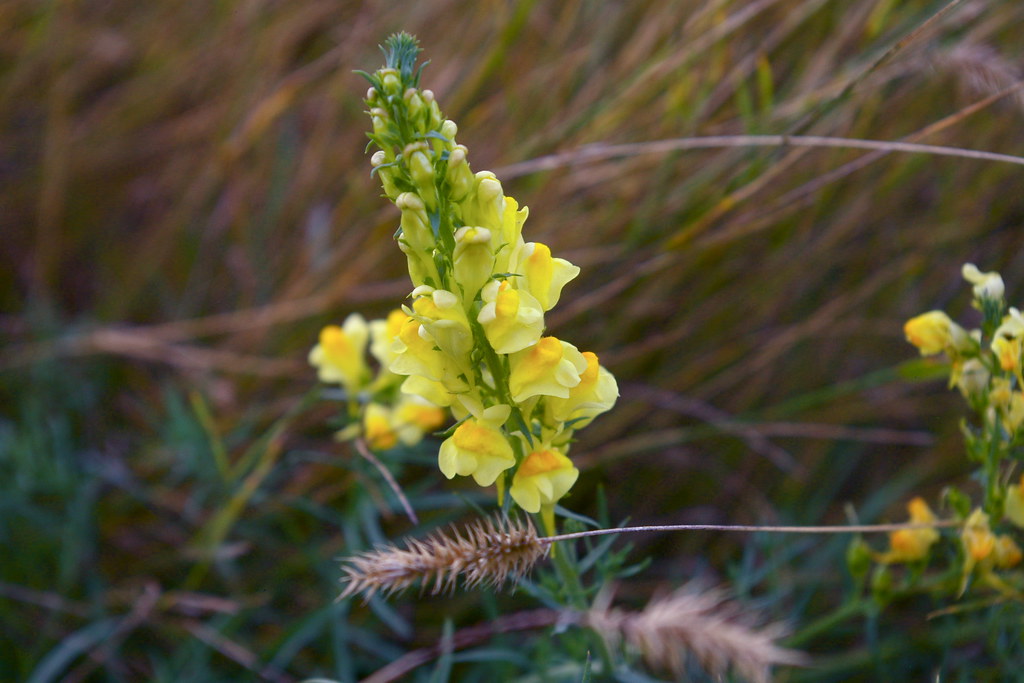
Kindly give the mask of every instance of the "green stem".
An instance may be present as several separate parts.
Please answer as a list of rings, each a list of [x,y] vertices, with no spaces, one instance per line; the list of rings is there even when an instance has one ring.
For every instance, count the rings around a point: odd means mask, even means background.
[[[860,615],[865,611],[866,603],[863,599],[857,597],[830,613],[809,624],[788,639],[786,643],[786,647],[797,648],[821,634],[829,631],[837,625]]]

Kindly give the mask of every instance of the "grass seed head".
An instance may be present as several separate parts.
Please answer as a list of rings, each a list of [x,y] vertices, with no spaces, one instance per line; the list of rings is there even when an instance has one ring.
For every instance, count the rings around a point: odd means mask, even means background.
[[[343,565],[345,587],[340,598],[362,592],[367,598],[378,592],[389,594],[401,591],[416,584],[434,594],[454,590],[458,577],[462,576],[466,588],[482,585],[500,586],[508,581],[514,582],[529,573],[535,563],[547,553],[549,544],[538,537],[535,527],[529,520],[503,518],[499,520],[489,519],[476,521],[460,531],[453,526],[449,530],[436,532],[422,540],[414,539],[406,541],[405,548],[389,545],[346,559]]]

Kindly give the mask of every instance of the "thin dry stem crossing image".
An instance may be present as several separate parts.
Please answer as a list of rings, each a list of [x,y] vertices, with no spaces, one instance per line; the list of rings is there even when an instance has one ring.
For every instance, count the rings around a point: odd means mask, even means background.
[[[690,681],[1009,680],[1024,666],[1024,137],[1024,4],[1011,0],[715,0],[709,3],[359,0],[53,3],[9,0],[0,15],[0,363],[0,548],[0,679],[32,681]]]

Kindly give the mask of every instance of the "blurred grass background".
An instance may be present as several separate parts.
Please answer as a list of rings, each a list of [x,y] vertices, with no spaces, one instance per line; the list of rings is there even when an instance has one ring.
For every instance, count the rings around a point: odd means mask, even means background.
[[[1015,1],[715,0],[708,2],[379,2],[227,0],[218,3],[9,1],[0,6],[0,631],[0,677],[4,680],[295,680],[318,674],[348,680],[367,664],[436,639],[446,612],[456,620],[481,608],[472,595],[369,608],[335,603],[338,556],[383,513],[382,533],[395,537],[411,530],[401,515],[353,501],[355,491],[381,488],[347,449],[331,441],[331,405],[317,399],[305,355],[321,326],[355,311],[379,317],[398,304],[409,288],[393,235],[398,217],[368,175],[362,81],[351,71],[379,66],[378,43],[397,29],[416,34],[430,62],[423,79],[458,126],[475,170],[495,169],[510,195],[531,208],[525,233],[583,268],[549,321],[553,333],[597,353],[621,382],[620,404],[583,433],[573,452],[585,472],[565,506],[594,515],[603,486],[613,521],[841,523],[851,502],[863,521],[898,519],[911,492],[932,497],[967,471],[957,427],[959,400],[902,339],[902,320],[936,306],[974,322],[958,267],[967,260],[1003,273],[1010,303],[1024,304],[1024,175],[1018,165],[958,158],[813,148],[730,148],[635,154],[532,172],[529,160],[594,144],[623,144],[694,136],[796,133],[932,144],[1024,155],[1024,4]],[[843,542],[694,535],[636,538],[634,555],[655,561],[625,592],[708,574],[774,599],[773,616],[807,622],[834,607],[844,583]],[[429,450],[410,455],[400,476],[421,509],[443,518],[455,484],[437,476]],[[840,667],[865,655],[865,637],[856,630],[801,645]],[[950,666],[982,636],[940,625]],[[919,610],[901,622],[915,638],[927,627]]]

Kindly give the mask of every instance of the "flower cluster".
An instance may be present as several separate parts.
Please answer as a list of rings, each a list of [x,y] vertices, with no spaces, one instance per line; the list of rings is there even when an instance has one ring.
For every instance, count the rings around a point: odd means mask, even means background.
[[[347,399],[349,416],[357,419],[338,435],[343,439],[361,435],[372,450],[389,450],[401,443],[409,447],[421,441],[425,435],[439,429],[445,422],[448,416],[441,406],[420,395],[401,394],[397,389],[403,378],[387,369],[393,357],[392,346],[394,337],[406,316],[402,310],[395,310],[384,320],[367,321],[357,313],[348,316],[342,326],[328,325],[321,330],[318,343],[309,353],[309,362],[317,369],[320,382],[341,385]],[[367,346],[379,365],[375,376],[372,371],[366,357]]]
[[[371,143],[380,149],[371,156],[372,171],[402,215],[396,241],[405,255],[412,282],[411,301],[374,334],[373,353],[390,374],[401,376],[400,395],[427,405],[447,407],[458,421],[439,448],[438,464],[445,477],[470,476],[481,486],[496,485],[500,503],[506,490],[524,511],[541,513],[547,527],[552,529],[554,504],[571,489],[579,473],[567,454],[575,431],[612,407],[619,393],[614,377],[599,363],[596,355],[545,333],[545,314],[558,304],[564,286],[579,274],[579,267],[553,255],[546,244],[525,241],[521,233],[529,211],[507,196],[494,173],[471,171],[466,147],[456,142],[457,125],[444,118],[431,90],[419,89],[418,48],[413,38],[401,33],[388,40],[385,50],[386,66],[373,74],[363,74],[372,84],[365,97],[372,123]],[[343,328],[327,328],[311,357],[325,380],[342,382],[351,392],[370,380],[349,349],[366,343],[366,335],[348,324]],[[401,432],[379,408],[364,420],[367,439],[387,443],[375,430],[401,440]]]
[[[1024,319],[1018,309],[1006,306],[1004,279],[996,272],[983,272],[971,263],[963,266],[962,277],[972,286],[973,306],[981,312],[982,321],[977,329],[964,329],[941,310],[930,311],[908,320],[903,328],[907,339],[925,356],[946,355],[950,369],[949,387],[957,387],[974,413],[974,419],[962,423],[969,459],[977,465],[976,479],[983,485],[983,501],[976,507],[967,495],[952,487],[946,489],[945,500],[961,523],[957,548],[958,591],[962,594],[973,577],[1013,598],[1024,598],[1024,594],[997,573],[1018,565],[1024,556],[1011,531],[1013,527],[1024,528],[1024,477],[1019,484],[1009,483],[1015,462],[1024,455],[1024,380],[1022,376],[1022,340],[1024,336]],[[924,566],[941,537],[937,529],[926,526],[938,520],[923,498],[915,498],[907,505],[911,523],[922,527],[891,532],[888,551],[871,555],[884,566],[900,564]],[[993,526],[1005,522],[1009,532],[1000,534],[993,532]]]

